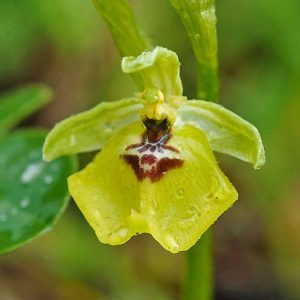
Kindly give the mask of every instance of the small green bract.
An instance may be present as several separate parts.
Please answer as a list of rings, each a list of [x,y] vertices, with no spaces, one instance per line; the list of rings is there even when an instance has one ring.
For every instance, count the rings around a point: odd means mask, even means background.
[[[138,72],[144,83],[144,90],[132,98],[109,103],[105,102],[88,111],[71,117],[57,124],[47,137],[44,146],[44,159],[51,160],[58,156],[103,149],[85,169],[68,177],[69,190],[75,201],[101,242],[116,245],[124,243],[134,235],[142,233],[149,233],[166,249],[173,253],[189,249],[214,222],[227,209],[237,200],[237,192],[218,166],[212,151],[228,154],[253,164],[256,169],[265,163],[264,149],[259,133],[255,127],[232,112],[219,105],[201,100],[188,100],[182,94],[182,85],[179,72],[180,63],[175,52],[157,46],[153,51],[147,51],[136,57],[125,57],[122,61],[122,68],[125,73]]]

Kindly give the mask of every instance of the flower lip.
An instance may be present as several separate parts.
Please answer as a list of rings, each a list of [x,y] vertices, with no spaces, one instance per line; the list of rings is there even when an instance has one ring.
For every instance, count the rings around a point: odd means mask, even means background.
[[[175,168],[182,167],[183,161],[179,156],[180,151],[174,147],[167,144],[171,136],[171,125],[168,119],[159,120],[146,118],[143,121],[146,129],[142,137],[142,141],[139,143],[133,144],[126,147],[125,152],[121,157],[126,163],[130,165],[139,181],[148,178],[153,182],[157,181],[168,171]]]

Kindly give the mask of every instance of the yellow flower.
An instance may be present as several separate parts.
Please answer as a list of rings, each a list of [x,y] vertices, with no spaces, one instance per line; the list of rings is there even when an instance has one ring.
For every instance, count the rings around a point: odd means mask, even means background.
[[[235,202],[238,196],[235,189],[220,169],[211,150],[231,155],[253,164],[258,169],[265,161],[264,149],[257,129],[249,123],[220,105],[200,100],[187,100],[182,94],[182,86],[179,74],[179,60],[174,52],[157,46],[153,51],[147,51],[136,57],[125,57],[122,62],[122,70],[127,73],[137,73],[144,85],[144,91],[133,98],[110,103],[102,103],[91,110],[71,117],[61,122],[49,133],[44,146],[44,158],[50,160],[63,155],[102,149],[85,169],[69,177],[68,182],[69,190],[75,201],[101,242],[116,245],[124,243],[134,235],[142,233],[149,233],[166,249],[174,253],[189,249],[219,216]]]

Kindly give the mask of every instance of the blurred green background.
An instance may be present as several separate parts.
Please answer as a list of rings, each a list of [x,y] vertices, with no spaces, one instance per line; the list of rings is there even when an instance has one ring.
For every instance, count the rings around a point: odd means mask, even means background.
[[[215,299],[300,299],[300,33],[300,0],[250,0],[217,0],[218,31],[221,89],[220,98],[223,105],[237,113],[255,125],[261,133],[266,149],[267,163],[258,173],[249,165],[224,156],[217,156],[223,169],[239,191],[239,201],[217,221],[214,227]],[[111,101],[130,96],[136,89],[130,78],[120,71],[120,57],[113,43],[109,32],[89,0],[0,0],[0,90],[5,91],[24,83],[33,82],[44,82],[54,90],[54,98],[51,104],[24,122],[21,126],[40,126],[51,128],[58,120],[91,107],[100,101]],[[137,236],[123,246],[113,247],[100,244],[72,201],[66,212],[52,231],[17,251],[0,257],[0,300],[46,299],[121,299],[182,299],[182,283],[185,273],[184,254],[173,255],[167,252],[148,235]],[[186,95],[193,99],[196,89],[195,61],[189,40],[180,21],[167,0],[129,1],[140,24],[156,45],[164,46],[178,53],[182,65],[181,72]]]

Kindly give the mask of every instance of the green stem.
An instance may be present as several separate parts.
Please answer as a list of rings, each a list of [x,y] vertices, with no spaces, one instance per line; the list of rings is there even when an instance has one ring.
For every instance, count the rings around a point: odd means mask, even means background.
[[[198,82],[197,97],[203,100],[216,101],[218,97],[218,91],[219,87],[218,82],[218,70],[217,47],[216,20],[215,9],[215,4],[214,0],[169,0],[177,12],[190,37],[198,65]]]
[[[153,48],[150,42],[142,32],[138,26],[129,5],[127,0],[92,0],[95,6],[104,19],[111,33],[115,43],[122,57],[123,56],[137,56],[147,49],[151,49]],[[130,76],[132,76],[139,88],[143,88],[143,82],[139,75],[134,74]]]
[[[217,37],[216,28],[215,4],[214,0],[169,0],[177,12],[191,40],[193,48],[198,64],[198,77],[197,96],[201,99],[213,101],[217,101],[219,88],[218,79]],[[210,300],[213,296],[213,284],[212,235],[211,230],[203,235],[196,245],[191,248],[187,254],[187,272],[185,290],[186,300],[195,300],[193,299]]]
[[[218,68],[217,59],[217,51],[216,20],[213,0],[170,0],[178,13],[190,37],[198,64],[198,97],[202,99],[211,100],[216,100],[218,95],[218,79],[217,72]],[[129,6],[127,0],[92,0],[96,7],[103,17],[107,24],[112,34],[114,40],[122,56],[137,56],[146,49],[151,49],[152,47],[145,35],[139,30]],[[199,299],[204,300],[208,300],[212,298],[213,289],[212,286],[212,270],[211,235],[209,231],[202,236],[198,243],[187,253],[187,265],[188,267],[186,285],[186,300],[192,300]],[[140,88],[142,84],[141,78],[135,77],[134,78]]]
[[[212,277],[212,251],[211,242],[212,236],[211,231],[207,231],[195,245],[187,252],[186,263],[188,267],[187,272],[185,287],[185,300],[193,300],[198,299],[205,300],[212,299],[213,294]]]

